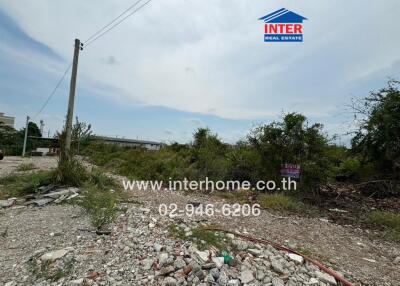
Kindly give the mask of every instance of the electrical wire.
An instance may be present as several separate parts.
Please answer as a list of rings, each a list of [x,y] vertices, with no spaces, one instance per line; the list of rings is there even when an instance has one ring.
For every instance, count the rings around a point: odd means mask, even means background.
[[[83,42],[84,44],[90,41],[91,40],[106,29],[107,28],[114,23],[125,14],[130,10],[133,8],[143,0],[139,0],[125,10],[118,16],[115,18],[110,22],[99,30],[93,34],[86,40]]]
[[[60,79],[57,83],[55,87],[48,97],[43,105],[40,109],[35,115],[32,119],[33,120],[35,120],[39,114],[43,111],[51,99],[55,94],[58,89],[66,76],[68,72],[72,66],[72,61],[68,66],[67,68]]]
[[[86,47],[88,46],[107,33],[116,27],[128,18],[136,13],[145,6],[153,0],[148,0],[130,13],[124,17],[119,21],[113,25],[109,28],[104,31],[93,38],[88,42],[86,42],[84,46]]]
[[[138,0],[133,4],[125,10],[118,16],[106,25],[96,32],[90,36],[87,40],[82,43],[87,46],[91,44],[104,35],[116,27],[128,18],[136,13],[145,6],[153,0],[149,0],[128,14],[119,21],[118,20],[130,10],[137,6],[142,0]],[[58,89],[72,66],[72,62],[71,62],[58,82],[55,87],[46,100],[43,105],[40,109],[35,115],[32,120],[35,120],[39,114],[43,111]]]

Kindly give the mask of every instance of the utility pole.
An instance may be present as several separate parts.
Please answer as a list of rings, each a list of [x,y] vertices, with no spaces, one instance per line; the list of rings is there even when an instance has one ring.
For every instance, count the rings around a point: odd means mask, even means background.
[[[64,157],[68,159],[70,154],[71,145],[72,127],[73,114],[74,108],[75,92],[76,88],[77,70],[78,66],[79,52],[82,48],[82,45],[79,39],[75,39],[75,44],[73,62],[71,78],[70,86],[69,99],[65,129],[66,133],[65,144],[63,152],[64,152]]]
[[[23,158],[25,155],[27,141],[28,129],[30,117],[28,116],[27,115],[26,121],[26,125],[24,139],[23,147],[22,156]]]

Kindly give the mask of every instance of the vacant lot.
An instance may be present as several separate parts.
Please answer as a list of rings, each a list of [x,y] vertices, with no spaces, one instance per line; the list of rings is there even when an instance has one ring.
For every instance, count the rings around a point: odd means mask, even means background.
[[[245,233],[260,238],[265,238],[296,249],[322,261],[354,282],[364,285],[397,285],[400,280],[399,266],[400,244],[377,239],[373,232],[348,225],[340,225],[332,223],[324,217],[310,217],[286,214],[275,211],[262,210],[259,217],[225,217],[219,214],[213,217],[201,216],[173,218],[161,217],[158,212],[159,204],[175,203],[181,210],[190,202],[209,203],[219,206],[228,201],[211,195],[165,191],[136,191],[129,193],[130,202],[120,202],[118,217],[112,226],[112,234],[108,236],[97,236],[86,212],[79,207],[68,205],[48,205],[42,208],[32,207],[0,209],[0,282],[5,283],[13,281],[22,285],[30,285],[40,282],[44,285],[52,285],[46,277],[37,277],[27,261],[37,254],[60,249],[68,249],[70,258],[74,261],[74,267],[57,274],[60,283],[72,280],[78,280],[95,272],[101,273],[100,285],[131,285],[135,283],[144,285],[162,283],[144,263],[159,261],[165,255],[154,251],[154,246],[162,245],[169,256],[180,251],[193,251],[186,248],[187,243],[178,238],[168,237],[168,226],[174,224],[188,228],[202,223],[219,225],[229,230]],[[18,170],[20,165],[32,163],[37,169],[48,169],[56,166],[56,158],[37,157],[24,159],[12,157],[0,162],[0,169],[3,175],[13,172],[31,172]],[[265,275],[272,275],[269,270],[265,270]],[[281,275],[279,279],[288,280]]]

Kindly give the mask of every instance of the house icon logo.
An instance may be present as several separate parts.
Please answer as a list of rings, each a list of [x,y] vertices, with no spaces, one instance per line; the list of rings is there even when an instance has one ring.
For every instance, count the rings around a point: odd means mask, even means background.
[[[284,8],[282,8],[274,12],[266,15],[258,19],[264,21],[265,25],[264,42],[303,42],[303,21],[308,19]]]

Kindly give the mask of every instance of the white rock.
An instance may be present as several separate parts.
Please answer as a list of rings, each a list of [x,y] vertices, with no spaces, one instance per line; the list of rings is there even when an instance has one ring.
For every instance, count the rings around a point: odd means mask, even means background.
[[[228,281],[228,286],[240,286],[240,281],[237,279],[233,279]]]
[[[246,284],[254,280],[255,279],[252,271],[248,270],[245,270],[241,272],[240,279],[243,284]]]
[[[153,260],[151,259],[146,259],[141,262],[141,263],[143,267],[141,267],[145,270],[150,270],[153,264]]]
[[[160,252],[162,250],[163,246],[160,244],[155,243],[154,245],[154,249],[156,252]]]
[[[290,253],[286,256],[288,256],[288,258],[298,264],[302,264],[304,262],[304,258],[302,256],[292,253]]]
[[[281,263],[277,260],[272,260],[271,263],[271,265],[274,271],[280,274],[284,274],[285,272],[285,271]]]
[[[233,240],[232,243],[236,246],[239,251],[243,251],[247,249],[248,248],[248,244],[244,241],[240,240]]]
[[[256,275],[256,279],[260,281],[261,281],[263,280],[265,276],[265,272],[261,270],[257,270]]]
[[[219,277],[217,281],[218,283],[218,285],[224,286],[229,285],[228,280],[229,280],[228,273],[227,275],[226,271],[222,270],[219,273]]]
[[[161,285],[168,286],[175,286],[177,284],[177,280],[175,278],[171,277],[167,277],[163,280],[163,284]]]
[[[235,235],[230,233],[226,234],[227,237],[231,239],[234,239],[235,237]],[[231,281],[233,281],[232,279]]]
[[[165,264],[165,263],[168,259],[169,256],[168,253],[161,253],[159,256],[158,261],[159,259],[159,263],[161,266]]]
[[[196,251],[195,253],[199,260],[204,263],[208,261],[209,257],[209,251],[207,250],[205,251]]]
[[[3,207],[4,208],[12,206],[17,199],[18,198],[10,198],[6,200],[0,200],[0,207]]]
[[[310,279],[309,282],[306,282],[306,285],[315,286],[319,284],[319,280],[313,277],[313,278]]]
[[[275,286],[283,286],[285,285],[283,280],[277,277],[274,277],[272,280],[272,285]]]
[[[330,275],[325,273],[319,272],[321,271],[316,271],[315,273],[318,279],[323,282],[332,285],[337,285],[336,279]]]
[[[64,249],[58,250],[44,254],[39,258],[42,261],[54,261],[63,257],[73,249],[71,248],[66,248]]]
[[[248,249],[247,251],[254,256],[258,256],[261,255],[262,251],[260,249],[250,248],[252,249]]]
[[[67,285],[70,286],[79,286],[83,285],[84,279],[82,278],[74,280],[67,282],[66,286]]]
[[[395,258],[393,262],[395,264],[400,264],[400,256],[399,256]]]
[[[123,253],[128,253],[130,249],[130,247],[129,246],[125,246],[123,250]]]
[[[181,258],[177,258],[174,263],[175,270],[176,269],[180,269],[186,266],[186,262]]]
[[[212,261],[213,261],[217,268],[221,268],[224,264],[224,258],[222,257],[212,257]]]

